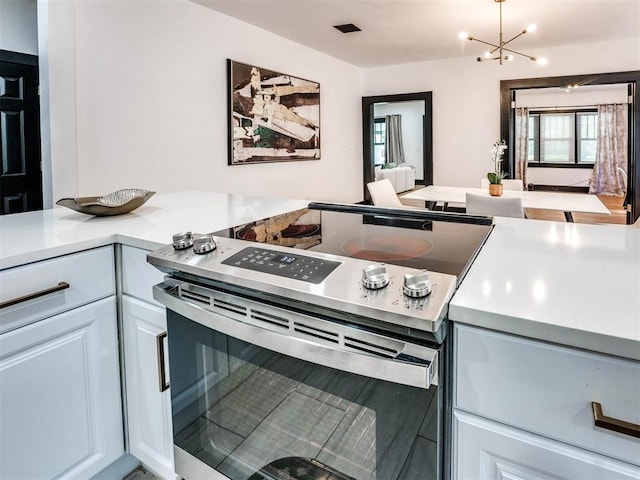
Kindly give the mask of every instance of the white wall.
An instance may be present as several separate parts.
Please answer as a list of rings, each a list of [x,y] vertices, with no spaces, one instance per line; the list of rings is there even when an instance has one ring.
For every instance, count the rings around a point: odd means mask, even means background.
[[[393,114],[398,114],[402,116],[402,129],[403,149],[405,157],[405,162],[415,167],[415,177],[419,179],[424,179],[423,168],[423,117],[425,113],[425,101],[406,101],[404,102],[393,102],[374,104],[374,117],[382,117]]]
[[[640,37],[631,40],[544,49],[534,53],[547,57],[550,63],[543,67],[529,61],[517,59],[501,66],[493,62],[477,63],[474,57],[468,57],[369,69],[365,70],[363,95],[368,96],[426,91],[433,91],[434,184],[476,187],[491,167],[489,152],[492,144],[500,137],[500,109],[499,86],[500,80],[623,71],[640,70]],[[467,51],[472,54],[471,46],[466,46]]]
[[[125,187],[138,187],[163,192],[191,190],[208,190],[338,201],[358,201],[362,199],[361,101],[362,71],[356,67],[185,0],[115,2],[101,0],[89,1],[50,3],[49,26],[49,52],[51,83],[52,162],[55,198],[106,193]],[[227,167],[227,109],[226,58],[233,59],[321,82],[321,160]],[[72,170],[77,169],[77,182],[67,181],[63,172]],[[52,105],[60,97],[66,100],[67,109]]]
[[[0,0],[0,49],[34,55],[38,55],[37,18],[36,0]]]

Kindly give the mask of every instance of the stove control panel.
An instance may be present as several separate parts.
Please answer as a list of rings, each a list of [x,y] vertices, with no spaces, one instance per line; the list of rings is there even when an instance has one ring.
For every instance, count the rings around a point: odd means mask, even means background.
[[[320,283],[334,270],[342,263],[340,262],[301,255],[296,252],[284,254],[277,252],[252,247],[248,247],[233,255],[221,262],[222,264],[280,276],[316,284]]]

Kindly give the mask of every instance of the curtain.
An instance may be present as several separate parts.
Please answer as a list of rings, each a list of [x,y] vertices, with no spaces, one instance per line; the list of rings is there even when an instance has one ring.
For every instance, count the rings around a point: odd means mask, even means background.
[[[402,137],[401,115],[397,114],[392,115],[387,115],[385,119],[386,130],[385,153],[385,163],[390,164],[388,163],[400,164],[404,163],[404,157]]]
[[[589,194],[600,194],[622,196],[626,195],[627,159],[627,104],[608,104],[598,106],[598,123],[597,146],[595,162],[589,187]]]
[[[527,169],[528,155],[529,111],[527,107],[517,107],[515,110],[515,148],[514,152],[515,168],[515,179],[521,179],[525,190],[527,189]]]

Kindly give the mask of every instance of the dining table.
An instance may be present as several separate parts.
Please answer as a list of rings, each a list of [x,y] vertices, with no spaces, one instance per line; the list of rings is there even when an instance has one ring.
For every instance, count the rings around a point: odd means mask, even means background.
[[[573,222],[573,212],[600,214],[607,214],[611,213],[596,195],[591,195],[584,193],[575,193],[548,191],[534,191],[504,190],[502,196],[508,198],[522,198],[523,208],[563,211],[567,222]],[[407,200],[424,201],[427,208],[434,210],[438,202],[446,204],[453,203],[466,204],[466,193],[491,197],[487,188],[477,188],[431,185],[400,196],[401,200]]]

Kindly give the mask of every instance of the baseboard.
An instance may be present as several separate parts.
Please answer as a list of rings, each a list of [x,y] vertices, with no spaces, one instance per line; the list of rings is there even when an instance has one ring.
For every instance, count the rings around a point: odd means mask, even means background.
[[[556,192],[579,193],[589,193],[589,186],[575,186],[553,185],[545,185],[529,183],[527,186],[527,190],[532,191],[547,191]]]

